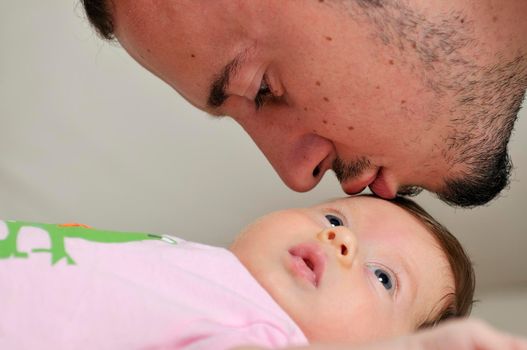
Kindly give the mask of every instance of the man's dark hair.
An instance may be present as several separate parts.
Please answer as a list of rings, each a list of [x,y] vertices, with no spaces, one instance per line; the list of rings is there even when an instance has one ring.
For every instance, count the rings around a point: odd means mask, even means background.
[[[114,39],[114,27],[113,18],[111,12],[111,4],[110,0],[80,0],[85,10],[87,16],[90,22],[100,36],[105,39],[110,40]]]

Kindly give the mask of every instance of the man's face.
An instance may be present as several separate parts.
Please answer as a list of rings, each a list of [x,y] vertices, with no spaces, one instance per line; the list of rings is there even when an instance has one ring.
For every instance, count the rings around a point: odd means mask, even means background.
[[[459,145],[471,135],[458,132],[464,124],[455,126],[450,118],[454,109],[451,93],[438,94],[442,86],[434,86],[417,54],[404,56],[405,45],[416,46],[415,42],[402,43],[403,47],[384,43],[372,20],[364,19],[338,1],[243,1],[239,0],[195,1],[114,0],[114,15],[117,39],[135,59],[174,88],[192,104],[213,115],[233,117],[252,138],[287,185],[295,191],[307,191],[317,185],[326,170],[334,169],[345,193],[357,193],[368,186],[381,197],[390,198],[414,185],[443,194],[449,201],[447,183],[473,174],[469,161],[458,161],[465,152]],[[459,204],[482,204],[468,201]]]
[[[354,344],[405,334],[416,330],[420,324],[436,316],[444,306],[444,297],[454,291],[454,283],[448,261],[433,237],[418,220],[401,208],[387,201],[365,197],[357,197],[325,203],[314,208],[285,210],[267,215],[246,228],[230,249],[258,281],[294,320],[312,342],[350,342]]]

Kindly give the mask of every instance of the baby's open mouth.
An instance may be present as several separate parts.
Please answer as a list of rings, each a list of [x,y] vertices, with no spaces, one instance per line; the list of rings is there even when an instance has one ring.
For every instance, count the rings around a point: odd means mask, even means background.
[[[292,257],[292,261],[291,268],[294,274],[307,280],[316,287],[318,286],[325,270],[326,262],[326,257],[323,251],[319,245],[315,243],[305,243],[296,246],[290,249],[289,253]]]

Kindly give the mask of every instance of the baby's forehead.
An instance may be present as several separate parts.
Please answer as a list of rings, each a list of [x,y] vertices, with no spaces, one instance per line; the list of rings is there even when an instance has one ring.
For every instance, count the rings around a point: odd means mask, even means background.
[[[427,251],[436,250],[439,252],[443,251],[437,239],[436,235],[431,229],[418,215],[414,214],[409,210],[390,201],[371,196],[363,195],[336,199],[324,202],[316,206],[316,208],[329,211],[333,210],[345,216],[346,223],[353,232],[360,238],[365,238],[377,241],[388,241],[394,244],[399,244],[403,242],[407,245],[419,244],[421,249],[423,249],[423,241]]]
[[[398,207],[396,205],[387,200],[368,194],[363,194],[359,195],[350,196],[342,197],[337,197],[328,199],[317,205],[329,205],[333,204],[336,205],[355,206],[359,207],[367,205],[380,206],[385,206],[389,207],[393,206]]]
[[[407,209],[387,200],[371,196],[364,195],[352,197],[341,198],[323,203],[327,206],[332,204],[342,211],[348,210],[347,214],[351,216],[350,223],[352,229],[357,229],[357,235],[364,237],[371,237],[377,240],[384,241],[388,241],[396,246],[410,246],[415,247],[419,246],[419,250],[436,256],[447,264],[447,260],[445,252],[438,239],[438,234],[425,224],[424,220],[413,214]]]
[[[344,214],[350,215],[358,219],[378,220],[381,218],[386,221],[394,218],[407,220],[416,223],[421,222],[416,218],[407,210],[391,201],[369,195],[358,195],[360,196],[355,196],[331,199],[323,202],[314,207],[330,208],[333,207],[344,212]]]

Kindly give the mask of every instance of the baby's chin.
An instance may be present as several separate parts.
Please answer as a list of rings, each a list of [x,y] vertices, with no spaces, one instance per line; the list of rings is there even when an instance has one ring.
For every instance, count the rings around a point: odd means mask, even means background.
[[[240,251],[244,248],[241,248],[247,238],[247,230],[243,230],[236,235],[232,242],[228,245],[227,249],[233,253],[235,255],[237,255],[239,251]]]

